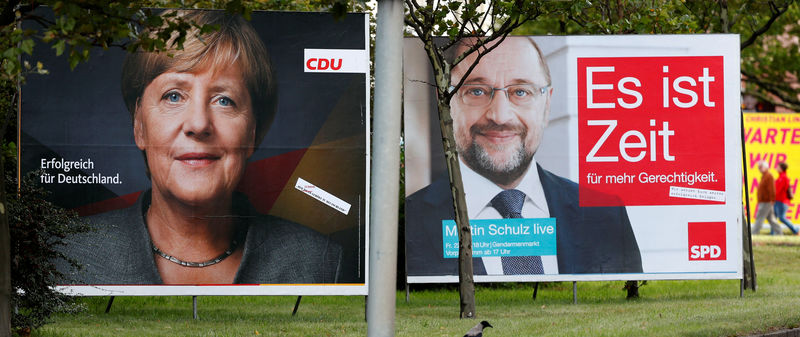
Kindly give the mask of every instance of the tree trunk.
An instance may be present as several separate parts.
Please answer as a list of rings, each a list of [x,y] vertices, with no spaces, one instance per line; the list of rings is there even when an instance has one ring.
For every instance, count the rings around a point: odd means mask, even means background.
[[[727,0],[721,0],[719,1],[720,9],[720,22],[722,33],[726,33],[725,34],[729,33],[730,26],[728,6]]]
[[[640,297],[639,292],[639,286],[638,281],[626,281],[624,289],[628,292],[627,293],[626,299],[636,299]]]
[[[450,113],[450,105],[441,103],[448,101],[440,97],[438,106],[441,131],[445,156],[453,199],[459,238],[459,278],[460,312],[460,318],[476,318],[475,307],[471,231],[466,204],[457,151],[455,147],[455,142],[453,130],[453,123]]]

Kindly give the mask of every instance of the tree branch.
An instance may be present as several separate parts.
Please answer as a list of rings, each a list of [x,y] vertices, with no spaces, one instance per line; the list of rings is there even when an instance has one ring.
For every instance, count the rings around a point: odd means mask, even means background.
[[[427,81],[420,80],[414,79],[408,79],[409,82],[415,83],[419,83],[430,86],[434,88],[436,88],[436,85]]]
[[[755,75],[743,70],[740,72],[747,77],[747,81],[754,84],[761,89],[768,93],[773,95],[782,101],[777,103],[773,98],[766,97],[762,95],[764,99],[774,103],[776,105],[780,105],[786,107],[790,107],[784,104],[794,105],[794,108],[800,107],[800,99],[797,98],[797,93],[793,90],[786,90],[774,84],[762,80]],[[747,93],[754,94],[751,91]]]
[[[586,23],[584,22],[579,18],[575,16],[570,13],[570,14],[566,15],[569,20],[574,22],[583,28],[586,28]]]
[[[456,85],[453,85],[454,88],[460,88],[464,83],[469,75],[478,64],[482,58],[484,56],[499,46],[511,31],[507,31],[502,36],[497,43],[495,43],[481,51],[478,49],[493,41],[496,37],[493,39],[480,41],[458,56],[457,56],[452,65],[453,68],[469,55],[474,52],[479,51],[476,58],[464,73],[464,74]],[[452,97],[453,92],[447,93]]]
[[[409,8],[409,12],[408,17],[411,17],[411,22],[407,19],[404,20],[405,22],[417,31],[418,35],[422,37],[423,33],[420,30],[424,23],[418,18],[416,14],[419,8],[415,1],[409,0],[405,0],[405,1]]]
[[[463,36],[464,32],[466,28],[466,23],[462,21],[459,21],[460,17],[454,14],[454,21],[458,24],[459,28],[459,30],[456,36],[456,38],[451,39],[442,49],[443,51],[448,49],[456,43],[458,42],[459,38],[459,37]],[[462,13],[463,11],[463,6],[462,9]]]
[[[408,5],[410,10],[413,8],[413,11],[419,11],[420,7],[416,0],[405,0],[406,4]]]
[[[56,23],[41,16],[40,16],[28,13],[28,14],[24,15],[22,19],[20,21],[30,20],[35,22],[39,24],[44,28],[46,28],[55,24]]]
[[[493,27],[494,27],[495,16],[491,14],[494,8],[494,2],[490,2],[488,6],[489,6],[484,13],[484,14],[479,24],[479,28],[481,28],[481,31],[486,21],[487,17],[491,17],[492,28]]]
[[[771,9],[771,13],[770,17],[764,25],[757,29],[752,33],[748,39],[741,43],[740,50],[741,50],[753,44],[759,36],[767,32],[773,23],[783,14],[787,11],[789,7],[789,3],[784,3],[784,7],[779,7],[775,5],[774,1],[770,1],[769,5]]]
[[[761,100],[769,102],[773,105],[783,107],[790,110],[795,111],[800,110],[800,104],[796,104],[779,101],[775,101],[774,97],[770,97],[770,96],[760,92],[756,91],[747,91],[746,93],[755,97]]]

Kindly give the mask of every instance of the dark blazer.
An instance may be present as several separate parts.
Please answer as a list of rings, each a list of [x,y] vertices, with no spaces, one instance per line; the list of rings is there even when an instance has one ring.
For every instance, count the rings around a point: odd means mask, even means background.
[[[244,243],[243,258],[234,280],[238,284],[335,283],[340,275],[342,255],[340,246],[324,236],[311,229],[277,217],[256,213],[244,197],[237,197],[234,203],[238,205],[236,213],[245,218],[247,231]],[[76,259],[84,268],[68,276],[68,282],[74,284],[163,284],[156,267],[149,234],[144,222],[143,212],[149,205],[150,191],[142,193],[135,206],[84,218],[98,230],[71,238],[63,251],[68,257]],[[61,261],[59,268],[62,272],[68,271],[66,264]]]
[[[557,254],[559,274],[622,273],[642,273],[642,268],[640,252],[624,207],[578,207],[578,185],[570,180],[557,176],[537,165],[538,172],[548,205],[550,216],[556,218]],[[406,198],[406,251],[408,276],[431,276],[458,275],[458,258],[443,258],[442,239],[442,219],[454,219],[453,203],[448,180],[441,179]],[[473,258],[474,275],[485,275],[486,271],[480,258]]]

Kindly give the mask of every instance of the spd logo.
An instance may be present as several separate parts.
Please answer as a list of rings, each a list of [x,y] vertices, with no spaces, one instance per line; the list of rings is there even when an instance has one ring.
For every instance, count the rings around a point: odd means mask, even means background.
[[[726,260],[726,226],[725,222],[688,222],[688,235],[689,261],[723,260]]]

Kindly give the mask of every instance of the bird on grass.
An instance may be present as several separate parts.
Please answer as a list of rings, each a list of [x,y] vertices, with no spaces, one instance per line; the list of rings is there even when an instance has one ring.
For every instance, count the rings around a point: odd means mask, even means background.
[[[465,337],[482,337],[484,328],[489,327],[493,327],[490,323],[484,320],[479,323],[468,331],[467,332],[464,336]]]

